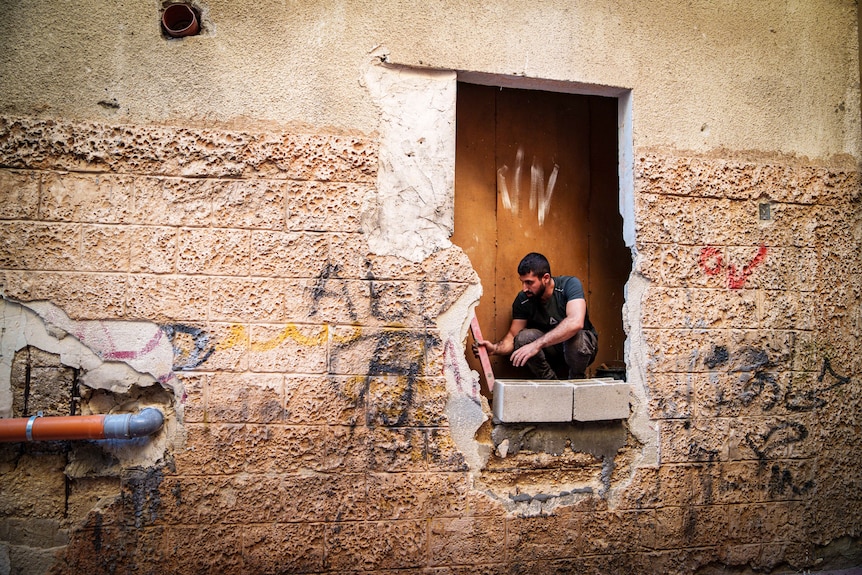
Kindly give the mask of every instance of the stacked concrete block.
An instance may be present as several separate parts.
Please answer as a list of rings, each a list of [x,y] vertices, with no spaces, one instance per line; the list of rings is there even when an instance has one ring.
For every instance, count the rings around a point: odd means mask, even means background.
[[[571,422],[572,412],[573,388],[568,383],[551,380],[516,380],[496,379],[492,403],[495,420],[502,422]]]
[[[573,394],[573,411],[572,420],[577,421],[596,421],[626,419],[630,416],[630,401],[631,385],[623,381],[601,378],[578,380],[572,380]]]
[[[492,403],[492,409],[495,420],[505,423],[542,422],[546,423],[578,421],[594,421],[624,419],[628,419],[631,387],[627,382],[604,378],[593,378],[580,380],[524,380],[496,379]]]

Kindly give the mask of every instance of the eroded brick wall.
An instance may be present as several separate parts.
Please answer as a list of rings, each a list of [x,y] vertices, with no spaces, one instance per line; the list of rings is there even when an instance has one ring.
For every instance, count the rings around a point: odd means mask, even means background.
[[[80,515],[58,557],[55,572],[146,573],[406,572],[411,573],[690,572],[712,565],[763,570],[810,567],[836,546],[857,553],[860,527],[859,414],[859,185],[856,170],[811,165],[787,158],[740,160],[644,153],[636,161],[637,259],[629,293],[630,377],[642,392],[632,411],[648,419],[653,439],[637,440],[623,421],[614,450],[603,452],[569,442],[559,456],[522,450],[517,458],[501,458],[483,427],[475,439],[487,449],[488,465],[472,474],[451,433],[453,395],[482,402],[454,358],[464,350],[442,335],[437,322],[477,280],[458,248],[438,251],[421,262],[371,254],[357,218],[365,203],[375,201],[376,143],[371,137],[184,130],[7,119],[0,123],[0,260],[4,295],[12,301],[49,300],[76,320],[156,323],[173,345],[174,367],[160,382],[174,390],[181,435],[157,465],[121,469],[117,493]],[[0,497],[14,499],[17,478],[25,471],[63,483],[65,460],[55,453],[10,459],[1,470]],[[35,522],[59,511],[18,505],[16,520]],[[573,484],[600,477],[607,490],[552,490],[562,480]],[[653,440],[656,459],[640,457]],[[773,220],[758,219],[766,202]],[[524,507],[505,505],[528,494]]]

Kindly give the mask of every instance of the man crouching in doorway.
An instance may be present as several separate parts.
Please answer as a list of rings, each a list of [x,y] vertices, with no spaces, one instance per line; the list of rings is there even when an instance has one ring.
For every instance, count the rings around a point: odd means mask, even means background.
[[[586,368],[594,361],[598,348],[598,336],[589,318],[581,280],[572,276],[552,276],[547,258],[539,253],[529,253],[521,260],[517,270],[523,287],[512,305],[512,321],[509,331],[503,339],[496,343],[485,340],[476,341],[477,346],[483,346],[492,355],[511,355],[510,360],[515,367],[527,366],[536,379],[577,379],[585,377]]]

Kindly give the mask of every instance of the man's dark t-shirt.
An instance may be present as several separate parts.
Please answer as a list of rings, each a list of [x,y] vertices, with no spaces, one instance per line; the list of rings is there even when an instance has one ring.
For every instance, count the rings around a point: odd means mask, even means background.
[[[523,291],[519,292],[512,306],[513,319],[527,320],[527,328],[537,329],[545,333],[556,327],[566,315],[566,305],[568,301],[585,298],[582,285],[578,278],[571,276],[559,276],[553,278],[555,286],[553,296],[543,305],[538,298],[534,300],[529,298]],[[594,328],[591,323],[587,311],[584,321],[584,329],[595,332]]]

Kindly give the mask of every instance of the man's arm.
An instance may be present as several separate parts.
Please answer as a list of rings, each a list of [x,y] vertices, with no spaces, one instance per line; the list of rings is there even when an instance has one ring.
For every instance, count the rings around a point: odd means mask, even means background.
[[[540,337],[532,343],[522,346],[511,355],[511,361],[514,366],[522,366],[542,349],[568,340],[583,329],[586,315],[586,304],[585,299],[575,299],[567,302],[566,307],[566,316],[557,326]]]
[[[509,355],[514,349],[514,339],[517,334],[527,326],[527,320],[521,319],[514,319],[511,324],[509,331],[503,339],[496,343],[486,340],[476,341],[477,345],[485,347],[489,354],[498,355]]]

